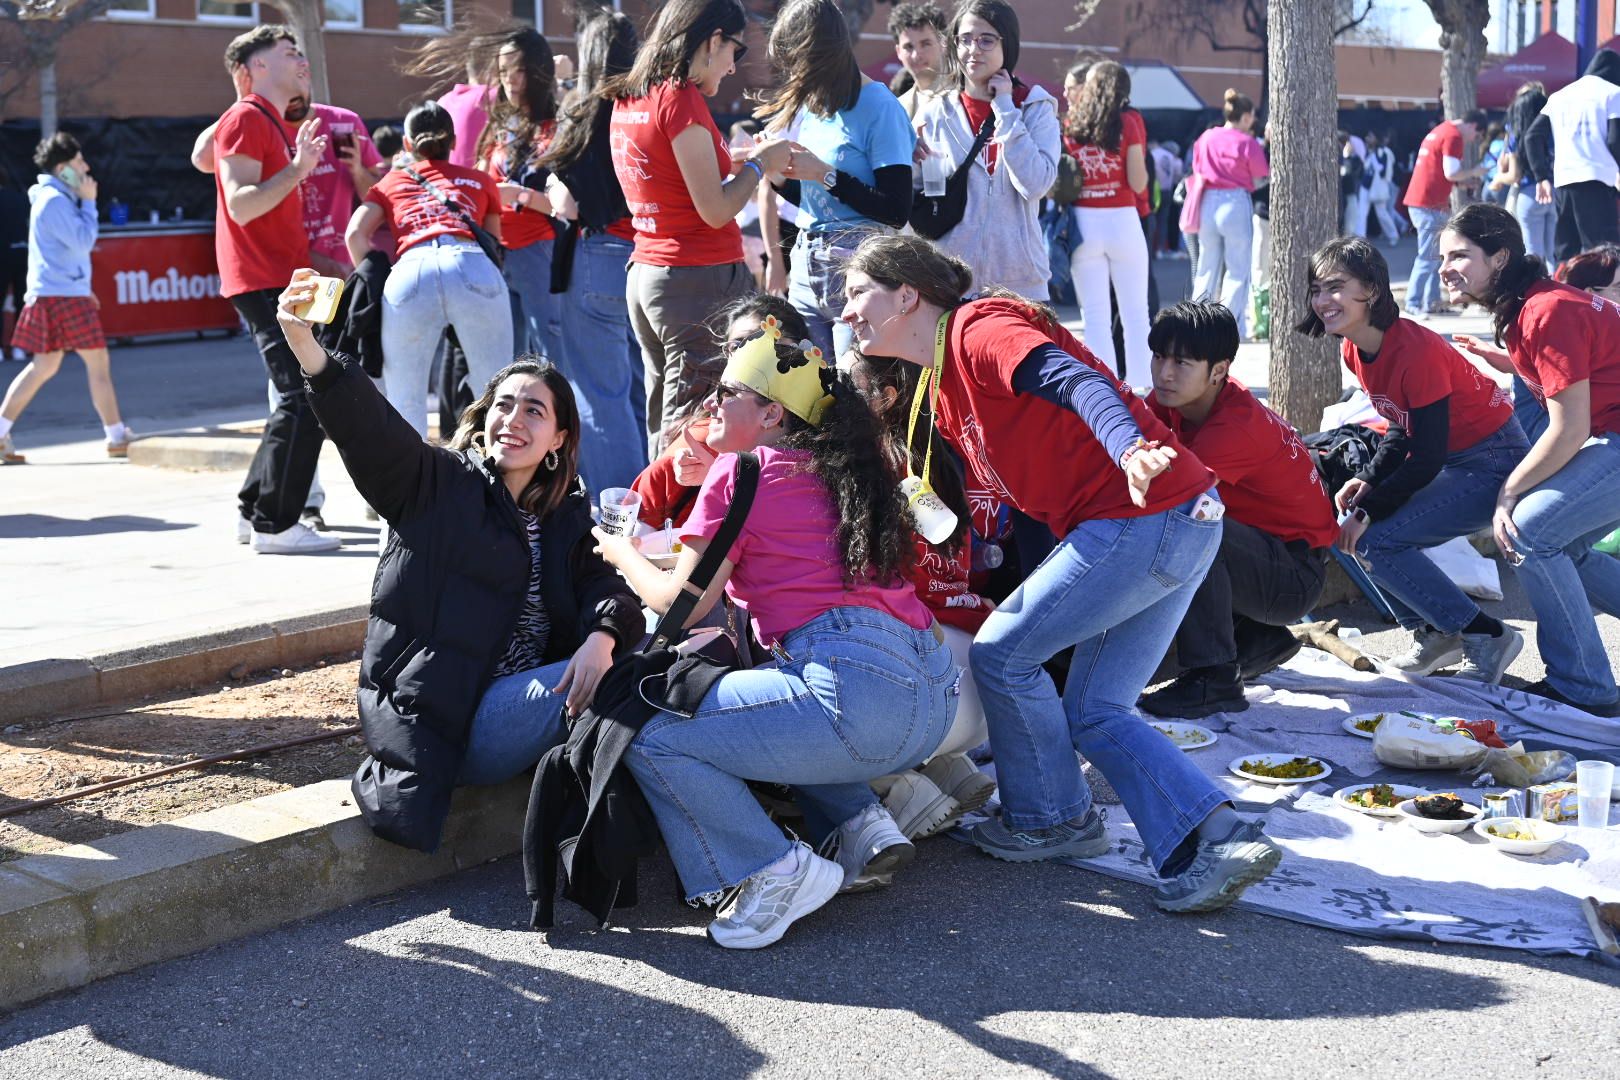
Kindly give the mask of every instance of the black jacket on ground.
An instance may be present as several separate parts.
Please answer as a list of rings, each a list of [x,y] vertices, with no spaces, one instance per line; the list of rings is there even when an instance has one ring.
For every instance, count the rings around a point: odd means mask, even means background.
[[[375,250],[367,254],[346,281],[335,318],[331,323],[316,329],[317,339],[328,352],[357,358],[367,375],[381,377],[383,362],[381,328],[384,290],[391,268],[388,256]]]
[[[390,524],[390,536],[376,573],[359,681],[358,704],[368,752],[351,783],[357,805],[374,831],[384,839],[429,852],[436,849],[464,753],[471,719],[519,620],[529,578],[530,551],[521,515],[501,479],[475,450],[456,452],[427,445],[348,358],[333,356],[333,363],[307,382],[310,403],[363,497]],[[566,660],[592,631],[602,630],[614,637],[616,656],[638,645],[645,631],[640,602],[594,549],[588,500],[578,488],[541,522],[544,601],[551,626],[545,662]]]

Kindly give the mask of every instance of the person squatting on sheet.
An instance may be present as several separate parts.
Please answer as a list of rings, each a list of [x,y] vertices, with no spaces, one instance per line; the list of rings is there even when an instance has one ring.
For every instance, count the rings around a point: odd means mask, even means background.
[[[1191,719],[1248,709],[1242,685],[1292,658],[1301,646],[1285,627],[1301,620],[1315,607],[1324,586],[1329,548],[1339,534],[1331,503],[1312,457],[1297,433],[1229,374],[1240,343],[1235,316],[1220,304],[1189,300],[1159,313],[1150,330],[1153,388],[1146,401],[1153,413],[1216,475],[1219,495],[1226,508],[1219,549],[1175,636],[1180,674],[1172,683],[1142,697],[1138,707],[1156,715]]]
[[[845,312],[862,355],[892,356],[917,365],[938,382],[936,423],[977,481],[1063,538],[1054,550],[987,619],[971,650],[971,667],[985,709],[1001,792],[1002,813],[971,831],[979,848],[1006,861],[1095,858],[1112,846],[1075,752],[1097,767],[1119,793],[1161,878],[1155,901],[1167,911],[1213,910],[1227,905],[1277,866],[1282,854],[1255,822],[1240,818],[1215,784],[1136,712],[1134,705],[1176,630],[1220,543],[1222,510],[1211,472],[1041,304],[1003,291],[965,301],[974,279],[967,265],[916,236],[864,240],[847,267]],[[1074,651],[1062,695],[1041,664],[1070,646]]]
[[[357,696],[368,751],[351,784],[357,807],[379,837],[428,852],[436,849],[454,785],[499,782],[533,766],[565,734],[563,712],[576,715],[590,704],[597,684],[614,659],[639,643],[645,631],[641,608],[622,580],[594,551],[588,500],[577,485],[578,422],[571,389],[549,363],[523,356],[496,373],[466,413],[448,448],[431,446],[347,357],[329,357],[294,310],[314,296],[313,270],[299,269],[277,300],[277,319],[302,372],[310,404],[361,494],[390,526],[375,580]]]

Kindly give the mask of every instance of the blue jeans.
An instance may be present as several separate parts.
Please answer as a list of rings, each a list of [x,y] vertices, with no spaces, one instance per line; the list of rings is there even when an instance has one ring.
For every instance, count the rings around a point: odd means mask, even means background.
[[[1408,311],[1426,312],[1440,305],[1442,301],[1439,276],[1440,260],[1438,245],[1439,236],[1450,216],[1447,210],[1410,207],[1408,211],[1416,232],[1417,250],[1409,278],[1405,306]]]
[[[440,235],[420,242],[403,253],[390,272],[384,290],[381,335],[384,358],[382,381],[384,394],[397,411],[425,438],[427,430],[427,390],[433,359],[447,327],[453,326],[467,359],[470,384],[476,397],[493,377],[513,359],[513,324],[506,286],[501,273],[472,240]]]
[[[1498,431],[1465,449],[1450,453],[1441,471],[1388,517],[1371,523],[1358,546],[1358,553],[1367,563],[1368,574],[1389,599],[1399,625],[1413,631],[1426,623],[1445,634],[1459,633],[1479,612],[1479,608],[1422,550],[1489,526],[1500,487],[1529,447],[1518,421],[1512,418]]]
[[[554,241],[548,238],[520,248],[506,250],[504,273],[510,291],[513,316],[520,351],[536,353],[555,362],[560,350],[561,333],[559,323],[561,297],[551,292],[551,272]],[[479,393],[483,386],[474,383]]]
[[[1218,300],[1234,314],[1241,337],[1245,335],[1252,273],[1253,205],[1250,193],[1240,188],[1205,188],[1200,207],[1200,221],[1194,297],[1201,300]],[[1216,289],[1217,282],[1221,282],[1218,297]]]
[[[746,778],[795,785],[813,833],[830,831],[877,801],[866,781],[919,764],[939,746],[954,719],[957,671],[949,651],[927,630],[914,630],[883,612],[861,607],[838,607],[819,616],[783,637],[780,648],[789,656],[773,666],[732,672],[722,678],[691,719],[666,712],[652,719],[638,735],[625,758],[656,817],[689,899],[705,898],[738,883],[787,854],[791,844],[748,791]]]
[[[1539,256],[1550,263],[1554,257],[1556,208],[1553,203],[1541,204],[1536,201],[1534,185],[1517,189],[1510,204],[1515,217],[1519,222],[1528,254]]]
[[[1595,621],[1594,609],[1620,617],[1620,560],[1592,550],[1592,545],[1620,524],[1620,435],[1602,434],[1592,436],[1561,470],[1519,499],[1512,516],[1520,536],[1515,548],[1525,559],[1516,569],[1536,614],[1538,643],[1550,683],[1573,701],[1595,705],[1610,704],[1620,697]]]
[[[875,226],[850,228],[831,228],[799,232],[791,255],[788,300],[808,321],[811,340],[822,349],[828,363],[835,366],[853,345],[853,331],[839,319],[844,306],[843,288],[844,284],[843,264],[863,239],[879,229]]]
[[[1549,417],[1544,404],[1538,400],[1521,377],[1515,374],[1511,382],[1515,417],[1518,421],[1528,441],[1532,444],[1538,440],[1545,431],[1549,423]]]
[[[1178,850],[1205,816],[1227,799],[1211,781],[1136,713],[1135,702],[1164,655],[1220,545],[1222,523],[1190,518],[1191,501],[1178,508],[1138,518],[1085,521],[1078,525],[986,621],[972,646],[971,667],[988,722],[1005,822],[1012,829],[1045,828],[1086,814],[1093,801],[1075,750],[1101,770],[1120,795],[1155,866],[1164,872],[1182,859]],[[1075,649],[1062,698],[1042,663],[1071,644]]]
[[[559,350],[550,356],[572,385],[580,415],[581,435],[579,470],[592,494],[608,487],[629,487],[646,465],[645,400],[641,352],[630,324],[625,287],[631,243],[606,233],[582,237],[576,245],[568,292],[559,296],[561,336]]]
[[[567,660],[494,679],[484,692],[469,728],[468,743],[458,779],[459,784],[498,784],[534,766],[547,750],[561,742],[567,734],[563,716],[567,693],[552,693],[567,667]]]

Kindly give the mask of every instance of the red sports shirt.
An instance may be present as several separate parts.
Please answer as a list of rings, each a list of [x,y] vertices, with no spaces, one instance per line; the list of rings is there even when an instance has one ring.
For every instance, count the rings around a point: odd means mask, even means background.
[[[969,302],[951,313],[939,401],[939,430],[962,454],[975,487],[980,487],[1045,524],[1060,538],[1085,520],[1145,516],[1177,506],[1214,486],[1214,476],[1143,403],[1059,324],[1046,327],[1040,313],[1017,301],[991,298]],[[1030,352],[1052,343],[1112,380],[1146,438],[1177,449],[1179,456],[1169,470],[1152,480],[1145,509],[1130,500],[1125,474],[1080,419],[1070,411],[1032,395],[1019,395],[1010,388],[1014,371]]]
[[[1421,143],[1414,168],[1403,202],[1404,206],[1443,210],[1449,208],[1453,183],[1444,176],[1444,158],[1448,156],[1461,161],[1463,157],[1463,143],[1459,129],[1451,121],[1444,121],[1428,133]]]
[[[1562,283],[1546,280],[1531,287],[1518,317],[1503,336],[1513,365],[1540,401],[1556,395],[1583,379],[1590,383],[1592,433],[1620,434],[1620,307],[1603,298]]]
[[[216,170],[216,215],[215,246],[221,281],[221,296],[230,297],[256,290],[285,287],[295,269],[308,264],[309,240],[305,227],[302,185],[296,186],[277,206],[242,226],[232,220],[227,210],[221,170]],[[250,94],[227,109],[215,130],[214,145],[216,163],[233,156],[247,157],[261,164],[260,182],[269,180],[289,165],[293,155],[278,111],[260,95]]]
[[[1155,392],[1146,398],[1148,406],[1217,477],[1219,494],[1231,518],[1286,541],[1305,540],[1313,549],[1331,545],[1339,534],[1335,514],[1328,494],[1307,448],[1293,428],[1257,399],[1245,386],[1230,377],[1218,395],[1213,408],[1202,424],[1191,429],[1180,412],[1158,402]]]
[[[415,245],[437,236],[458,236],[472,241],[474,237],[463,218],[402,170],[395,170],[386,175],[371,188],[365,198],[383,210],[397,239],[396,257]],[[410,166],[426,181],[449,196],[464,209],[473,222],[483,226],[488,216],[498,211],[500,204],[498,188],[489,174],[443,161],[417,161]]]
[[[1126,174],[1125,156],[1130,145],[1140,146],[1146,154],[1146,130],[1141,114],[1128,108],[1122,115],[1122,132],[1119,150],[1111,152],[1094,145],[1083,145],[1065,136],[1065,145],[1068,152],[1076,161],[1083,175],[1082,193],[1072,205],[1092,208],[1139,207],[1139,197],[1130,188]]]
[[[1407,318],[1400,318],[1387,330],[1375,361],[1364,362],[1358,349],[1346,338],[1340,349],[1346,365],[1366,391],[1375,410],[1390,423],[1411,433],[1411,412],[1450,395],[1448,453],[1462,450],[1497,432],[1513,415],[1511,395],[1473,366],[1466,358],[1436,333]]]
[[[555,229],[549,216],[535,211],[503,206],[500,210],[502,246],[510,250],[525,248],[539,241],[555,238]],[[506,131],[497,136],[491,151],[487,171],[498,182],[508,180],[514,168],[509,156],[518,145],[516,132]],[[547,121],[539,130],[530,147],[530,158],[537,157],[545,152],[554,136],[557,126],[555,121]]]
[[[654,86],[647,96],[616,101],[610,121],[610,144],[613,163],[636,229],[633,262],[666,266],[710,266],[743,261],[741,232],[734,220],[716,229],[708,225],[697,211],[674,154],[671,140],[695,124],[704,127],[713,138],[719,175],[728,177],[732,171],[731,157],[700,91],[691,83],[667,81]],[[693,313],[694,318],[706,317],[706,313]]]

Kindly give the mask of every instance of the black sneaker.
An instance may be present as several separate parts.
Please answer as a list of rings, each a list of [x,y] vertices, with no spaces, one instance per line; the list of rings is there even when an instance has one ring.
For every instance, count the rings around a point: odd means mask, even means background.
[[[1170,684],[1140,698],[1137,708],[1157,716],[1180,719],[1197,719],[1224,712],[1239,712],[1248,709],[1238,664],[1233,663],[1192,669],[1180,675]]]
[[[1571,699],[1552,686],[1547,679],[1543,679],[1524,687],[1523,692],[1563,704],[1599,717],[1608,718],[1620,717],[1620,700],[1603,705],[1595,705],[1578,702]]]
[[[1291,634],[1286,627],[1261,626],[1253,632],[1240,635],[1237,660],[1243,681],[1253,680],[1275,669],[1294,657],[1302,647],[1302,643]]]

